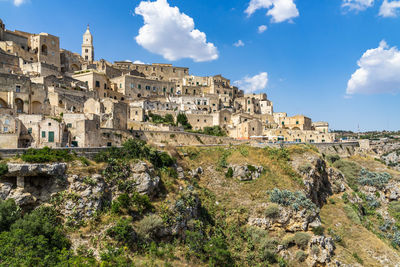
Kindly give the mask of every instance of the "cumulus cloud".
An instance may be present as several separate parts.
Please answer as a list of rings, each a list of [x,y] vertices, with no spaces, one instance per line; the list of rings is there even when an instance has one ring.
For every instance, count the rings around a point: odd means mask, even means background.
[[[235,47],[241,47],[245,46],[244,42],[241,40],[239,40],[233,44]]]
[[[144,62],[139,60],[136,60],[132,63],[137,64],[146,64]]]
[[[378,48],[367,50],[358,62],[359,69],[356,70],[349,80],[346,93],[349,95],[356,94],[367,94],[390,93],[394,94],[400,92],[400,52],[397,47],[389,47],[385,41],[381,41]]]
[[[299,16],[299,13],[297,9],[296,5],[293,0],[250,0],[248,8],[244,11],[249,17],[259,9],[268,9],[267,16],[272,16],[272,22],[279,23],[288,20],[290,21],[291,19]]]
[[[397,9],[400,9],[400,1],[392,1],[384,0],[380,8],[379,15],[383,17],[397,17],[398,14]]]
[[[135,8],[135,14],[143,16],[144,21],[144,25],[140,28],[138,37],[136,35],[136,42],[150,52],[161,55],[166,59],[172,61],[184,58],[189,58],[197,62],[216,60],[218,57],[218,51],[214,44],[207,41],[206,34],[195,28],[195,24],[193,19],[180,11],[178,7],[171,7],[166,0],[158,0],[153,2],[147,1],[141,1],[139,5]]]
[[[268,76],[267,72],[262,72],[252,77],[248,76],[247,76],[240,80],[234,82],[235,85],[239,87],[239,89],[244,90],[246,94],[247,93],[252,93],[256,91],[265,89],[267,87],[268,81]]]
[[[347,9],[349,10],[362,11],[368,8],[373,6],[374,2],[374,0],[342,0],[342,7]]]
[[[258,28],[258,33],[262,33],[266,31],[267,30],[267,26],[265,25],[260,25]]]
[[[27,2],[26,0],[13,0],[13,2],[15,6],[19,6]]]

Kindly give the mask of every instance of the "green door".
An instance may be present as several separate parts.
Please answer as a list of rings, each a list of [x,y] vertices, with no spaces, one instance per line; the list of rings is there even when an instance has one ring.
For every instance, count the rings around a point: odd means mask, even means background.
[[[48,137],[48,141],[50,142],[54,142],[54,132],[50,131],[49,130]]]

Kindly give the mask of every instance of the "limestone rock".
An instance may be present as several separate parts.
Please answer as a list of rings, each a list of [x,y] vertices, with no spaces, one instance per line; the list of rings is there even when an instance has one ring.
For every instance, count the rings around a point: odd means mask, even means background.
[[[316,227],[321,225],[321,221],[319,215],[319,210],[312,211],[302,210],[296,211],[289,207],[285,207],[279,206],[279,211],[276,216],[266,217],[250,217],[248,221],[248,225],[260,227],[264,229],[272,231],[276,231],[282,229],[289,232],[303,231],[307,231],[309,227]]]
[[[7,199],[14,199],[17,205],[20,206],[28,206],[33,205],[36,201],[36,199],[30,193],[26,192],[25,192],[23,188],[17,188],[17,189],[10,191],[12,192],[8,195]]]
[[[67,168],[67,164],[65,163],[40,164],[18,163],[9,163],[7,164],[8,168],[8,172],[5,176],[18,176],[22,177],[29,176],[41,176],[39,175],[53,176],[57,177],[58,176],[64,176],[65,173]]]
[[[308,260],[310,264],[310,266],[319,266],[328,264],[331,260],[335,248],[333,240],[331,237],[319,236],[313,236],[310,241],[309,244],[309,255]]]
[[[239,179],[241,181],[248,181],[258,179],[261,175],[263,171],[263,167],[261,166],[241,165],[229,165],[229,168],[232,168],[233,172],[233,178]]]
[[[0,199],[5,200],[8,196],[10,193],[12,189],[12,185],[13,186],[11,183],[3,182],[5,183],[0,183]]]

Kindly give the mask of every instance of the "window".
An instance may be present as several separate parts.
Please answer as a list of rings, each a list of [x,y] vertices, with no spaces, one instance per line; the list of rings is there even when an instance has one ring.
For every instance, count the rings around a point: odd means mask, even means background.
[[[88,60],[88,56],[86,54],[85,59],[86,60]]]
[[[46,136],[46,132],[44,131],[42,131],[42,138],[45,138]]]
[[[163,90],[164,94],[165,93],[167,88],[164,87]]]
[[[250,104],[250,100],[248,100],[248,104]]]
[[[85,49],[85,52],[88,53],[88,49]]]
[[[9,123],[10,123],[8,119],[6,119],[4,123],[4,124],[9,125]]]
[[[19,85],[17,85],[16,88],[16,92],[19,93],[20,93],[21,86]]]
[[[132,82],[130,85],[131,89],[135,88],[134,87],[134,84]]]
[[[202,102],[198,101],[198,105],[201,105],[201,103]]]
[[[144,87],[147,89],[145,90],[150,90],[152,88],[149,86]]]
[[[138,115],[138,111],[135,111],[135,115]]]
[[[122,83],[120,83],[119,86],[119,88],[122,88]]]
[[[32,128],[28,128],[28,134],[32,134]]]
[[[154,93],[157,89],[156,87],[153,87],[153,88]]]
[[[204,101],[204,105],[207,105],[207,103],[208,102]]]
[[[104,97],[106,97],[106,93],[104,93]]]
[[[100,87],[100,82],[99,81],[95,81],[95,87],[98,88]]]
[[[171,93],[173,93],[174,88],[171,88]]]
[[[68,123],[67,126],[67,128],[72,128],[72,124],[70,123]]]
[[[8,127],[4,127],[4,132],[8,132]]]
[[[139,83],[138,85],[138,89],[141,89],[141,85]]]
[[[300,124],[299,123],[299,121],[296,121],[296,125]]]
[[[286,122],[282,121],[282,125],[285,125],[285,123]]]
[[[48,126],[51,126],[51,123],[49,121]]]
[[[227,117],[224,117],[224,121],[226,122],[227,121]]]

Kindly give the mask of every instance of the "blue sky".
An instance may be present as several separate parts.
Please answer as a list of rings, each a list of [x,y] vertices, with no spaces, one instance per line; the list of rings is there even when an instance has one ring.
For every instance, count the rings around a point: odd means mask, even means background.
[[[400,130],[400,53],[396,47],[400,46],[400,19],[397,15],[397,1],[382,0],[293,0],[252,0],[253,4],[270,3],[269,7],[257,9],[249,16],[245,12],[251,0],[167,0],[170,7],[179,7],[178,18],[183,13],[192,18],[196,29],[205,34],[207,47],[193,42],[193,48],[167,56],[158,51],[164,45],[173,50],[180,40],[174,36],[174,24],[169,25],[168,19],[155,19],[150,7],[134,14],[141,1],[116,0],[112,1],[84,0],[53,1],[45,0],[17,1],[18,6],[11,0],[0,0],[0,17],[10,30],[18,29],[29,32],[47,32],[61,37],[61,48],[79,52],[83,34],[88,23],[94,36],[95,54],[96,59],[103,58],[110,61],[121,60],[138,60],[148,63],[171,63],[178,66],[190,66],[191,74],[200,75],[222,74],[234,82],[266,72],[269,82],[252,84],[254,92],[266,92],[275,105],[275,111],[286,112],[290,115],[303,114],[310,117],[315,121],[323,120],[328,121],[333,129],[366,130]],[[267,12],[277,6],[279,1],[293,4],[299,15],[277,22],[274,16],[266,16]],[[138,41],[139,29],[144,26],[145,14],[152,16],[153,29],[161,28],[169,32],[158,38],[156,43],[150,41],[147,35]],[[266,25],[268,29],[261,33],[257,32],[260,25]],[[382,13],[383,1],[391,8]],[[233,44],[240,40],[244,45],[238,47]],[[354,73],[351,89],[347,84]]]

